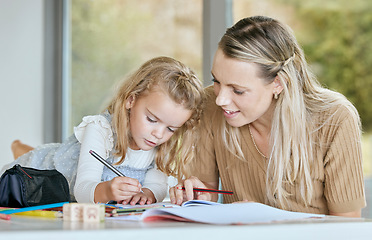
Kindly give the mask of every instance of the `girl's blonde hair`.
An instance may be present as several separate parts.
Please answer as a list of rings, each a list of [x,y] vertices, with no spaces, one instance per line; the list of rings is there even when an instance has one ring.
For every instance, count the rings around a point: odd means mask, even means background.
[[[133,97],[138,98],[141,94],[145,94],[154,89],[154,87],[159,88],[178,104],[182,104],[184,108],[192,111],[192,115],[181,128],[179,128],[169,140],[157,147],[157,151],[155,159],[158,168],[165,173],[181,179],[187,165],[194,157],[194,152],[193,145],[198,136],[195,130],[197,124],[199,123],[204,96],[204,90],[201,82],[192,70],[180,62],[170,57],[158,57],[150,60],[145,63],[122,83],[116,95],[107,108],[112,117],[112,124],[117,137],[115,148],[117,156],[121,156],[121,160],[115,164],[119,164],[123,162],[132,137],[129,122],[129,116],[130,112],[126,109],[125,105],[128,98]]]
[[[290,28],[271,18],[260,16],[256,16],[243,19],[227,30],[219,43],[219,47],[224,53],[228,57],[256,64],[259,66],[261,76],[267,85],[272,83],[277,76],[284,88],[277,101],[272,122],[270,141],[271,150],[269,160],[266,179],[268,203],[283,208],[288,208],[286,200],[289,194],[284,188],[284,184],[300,184],[301,198],[306,206],[311,203],[313,191],[313,184],[311,178],[314,145],[319,144],[313,136],[332,116],[326,116],[324,121],[319,123],[313,116],[317,113],[324,112],[341,104],[347,108],[359,119],[358,113],[351,103],[342,95],[322,87],[310,71],[303,52],[293,34]],[[232,127],[226,123],[222,130],[227,148],[233,153],[244,160],[244,156],[240,147],[240,134],[239,129]]]

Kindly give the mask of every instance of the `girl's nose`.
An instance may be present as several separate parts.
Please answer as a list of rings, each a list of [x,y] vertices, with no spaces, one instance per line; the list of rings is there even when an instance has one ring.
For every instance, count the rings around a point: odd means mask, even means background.
[[[164,134],[164,130],[166,129],[162,128],[156,128],[152,131],[152,135],[156,137],[158,139],[162,139]]]

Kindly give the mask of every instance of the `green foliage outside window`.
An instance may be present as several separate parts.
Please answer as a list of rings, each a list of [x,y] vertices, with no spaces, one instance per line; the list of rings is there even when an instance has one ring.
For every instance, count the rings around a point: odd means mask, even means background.
[[[87,0],[74,0],[70,2],[71,36],[71,76],[70,113],[71,117],[69,125],[70,129],[80,123],[83,116],[100,113],[108,103],[118,82],[145,62],[151,58],[159,56],[168,56],[173,57],[185,63],[197,72],[198,76],[202,76],[201,69],[202,54],[201,23],[202,0],[143,0],[139,1],[127,0],[101,0],[97,1]]]
[[[294,15],[293,19],[298,19],[300,25],[295,32],[305,52],[308,61],[311,65],[321,83],[329,88],[343,93],[357,108],[361,117],[364,132],[372,132],[372,108],[370,105],[372,98],[372,2],[363,0],[348,1],[342,0],[333,0],[325,1],[315,0],[311,1],[291,0],[284,1],[282,0],[278,2],[288,5],[289,3],[294,9]]]

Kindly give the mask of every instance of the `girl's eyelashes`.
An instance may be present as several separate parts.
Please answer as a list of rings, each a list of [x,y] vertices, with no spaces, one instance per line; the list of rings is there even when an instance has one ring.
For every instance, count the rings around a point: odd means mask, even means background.
[[[217,83],[218,85],[219,81],[218,81],[214,78],[213,78],[210,80],[214,83]]]
[[[171,129],[173,128],[168,127],[168,130],[173,133],[177,130],[175,129]]]
[[[148,116],[146,117],[148,121],[152,123],[156,123],[156,120],[154,120]]]
[[[156,122],[158,121],[154,120],[148,116],[146,116],[147,120],[151,123],[158,123]],[[177,130],[170,127],[167,127],[168,131],[172,132],[173,133]]]

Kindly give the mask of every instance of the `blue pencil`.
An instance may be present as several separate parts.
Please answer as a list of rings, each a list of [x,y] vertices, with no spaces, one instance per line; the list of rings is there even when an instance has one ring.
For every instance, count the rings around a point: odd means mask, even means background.
[[[70,202],[59,202],[61,203],[57,203],[42,205],[29,207],[14,209],[5,210],[1,211],[0,209],[0,213],[2,214],[10,214],[22,212],[37,210],[49,209],[50,208],[61,207],[65,204],[67,204]]]

